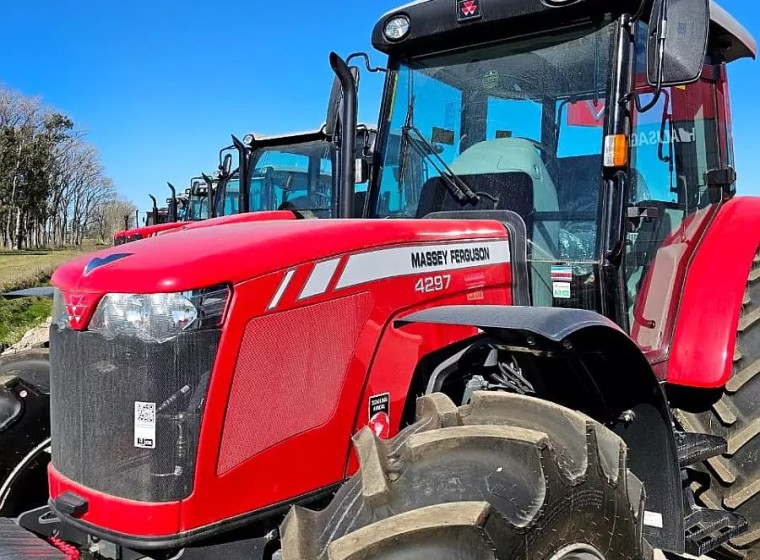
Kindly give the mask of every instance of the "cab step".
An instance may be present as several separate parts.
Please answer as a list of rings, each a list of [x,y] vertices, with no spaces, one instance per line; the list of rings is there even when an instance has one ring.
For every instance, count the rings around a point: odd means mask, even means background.
[[[676,432],[676,443],[680,466],[682,468],[695,464],[727,452],[727,443],[725,439],[719,436],[710,435],[701,433]]]
[[[745,518],[733,512],[694,507],[685,520],[685,535],[686,553],[698,557],[702,556],[747,530],[748,526]]]
[[[0,518],[0,560],[67,560],[67,556],[62,552],[30,532],[19,526],[12,519]]]

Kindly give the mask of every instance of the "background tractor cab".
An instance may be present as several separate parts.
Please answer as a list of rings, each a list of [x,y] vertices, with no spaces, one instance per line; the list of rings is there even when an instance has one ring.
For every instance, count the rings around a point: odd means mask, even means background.
[[[214,206],[213,200],[216,184],[214,179],[204,174],[191,179],[191,187],[186,189],[185,193],[187,198],[186,210],[182,221],[191,222],[205,220],[214,217],[211,210]]]
[[[180,220],[185,211],[187,200],[184,195],[177,197],[175,188],[171,183],[167,183],[172,194],[171,197],[166,198],[166,206],[159,208],[155,196],[151,194],[149,196],[152,202],[152,209],[146,212],[143,226],[125,230],[115,233],[113,237],[113,241],[114,245],[121,245],[125,243],[136,241],[153,235],[161,231],[175,227],[176,222]]]
[[[246,135],[242,141],[233,136],[233,145],[220,151],[220,174],[216,210],[217,217],[253,212],[291,210],[304,217],[331,218],[360,217],[364,211],[367,187],[371,173],[376,131],[364,125],[356,125],[355,114],[350,134],[342,127],[345,85],[351,84],[351,91],[346,96],[355,107],[359,73],[356,67],[346,68],[346,74],[335,78],[328,103],[326,121],[320,130],[280,136],[258,138],[252,134]],[[232,172],[232,150],[237,153],[238,165]],[[346,148],[352,155],[344,164],[341,154]],[[341,188],[350,185],[348,189]]]
[[[293,210],[302,215],[320,218],[339,217],[337,189],[339,177],[335,171],[336,147],[330,135],[323,128],[317,131],[300,133],[282,136],[257,138],[248,134],[242,142],[236,141],[238,161],[243,161],[249,180],[245,182],[246,188],[240,191],[240,165],[226,178],[220,178],[219,194],[216,199],[216,216],[226,216],[250,212]],[[357,165],[360,170],[354,191],[354,200],[349,217],[359,217],[363,214],[368,177],[369,161],[375,132],[364,126],[359,126],[356,133]]]

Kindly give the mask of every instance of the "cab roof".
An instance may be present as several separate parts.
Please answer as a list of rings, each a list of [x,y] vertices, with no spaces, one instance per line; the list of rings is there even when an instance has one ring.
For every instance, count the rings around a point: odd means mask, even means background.
[[[405,54],[430,53],[462,45],[473,44],[510,35],[518,35],[526,29],[567,25],[625,11],[636,12],[641,0],[617,0],[611,4],[605,0],[588,0],[573,3],[561,8],[548,7],[538,0],[479,0],[483,15],[481,19],[463,24],[457,22],[456,13],[452,8],[453,0],[417,0],[385,13],[380,19],[373,30],[372,40],[375,48],[387,54]],[[747,29],[715,1],[711,0],[710,5],[711,18],[710,51],[719,53],[727,63],[743,58],[756,58],[757,50],[756,42]],[[385,25],[393,16],[405,14],[412,20],[410,34],[403,40],[396,42],[387,40],[384,35]]]
[[[756,41],[745,27],[735,18],[715,1],[711,1],[711,40],[713,47],[717,47],[722,52],[726,62],[730,62],[743,58],[756,58],[757,52]]]

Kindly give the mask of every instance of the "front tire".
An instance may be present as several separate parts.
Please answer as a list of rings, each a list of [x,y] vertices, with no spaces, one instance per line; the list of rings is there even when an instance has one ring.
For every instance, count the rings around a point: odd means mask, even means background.
[[[282,560],[410,560],[417,557],[451,560],[503,560],[509,558],[539,560],[618,560],[646,557],[651,551],[642,540],[644,490],[641,483],[626,468],[626,446],[615,434],[580,413],[534,398],[498,393],[476,393],[470,405],[458,408],[444,394],[434,394],[418,400],[418,421],[390,441],[380,441],[366,428],[353,438],[361,470],[343,486],[327,509],[317,512],[294,507],[282,526]]]

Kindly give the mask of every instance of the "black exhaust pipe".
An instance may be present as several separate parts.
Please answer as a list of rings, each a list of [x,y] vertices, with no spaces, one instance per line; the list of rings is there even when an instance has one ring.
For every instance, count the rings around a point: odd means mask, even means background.
[[[202,173],[201,176],[207,186],[207,193],[208,209],[208,218],[216,218],[215,195],[213,187],[213,179],[204,173]]]
[[[178,221],[177,220],[178,207],[176,195],[176,189],[170,182],[166,182],[172,194],[171,201],[169,205],[168,214],[168,221],[169,223]]]
[[[238,174],[239,182],[239,212],[242,214],[249,212],[249,198],[250,176],[249,163],[250,165],[249,151],[245,143],[240,140],[232,134],[233,145],[239,154],[239,170]]]
[[[330,65],[341,84],[343,91],[343,108],[341,120],[340,159],[339,169],[341,170],[339,200],[337,217],[351,217],[353,213],[353,207],[355,184],[355,152],[357,111],[358,107],[356,87],[356,82],[347,63],[336,52],[330,52]]]
[[[153,206],[152,207],[153,222],[152,226],[158,224],[159,214],[159,212],[156,199],[151,193],[149,196],[152,201]]]

